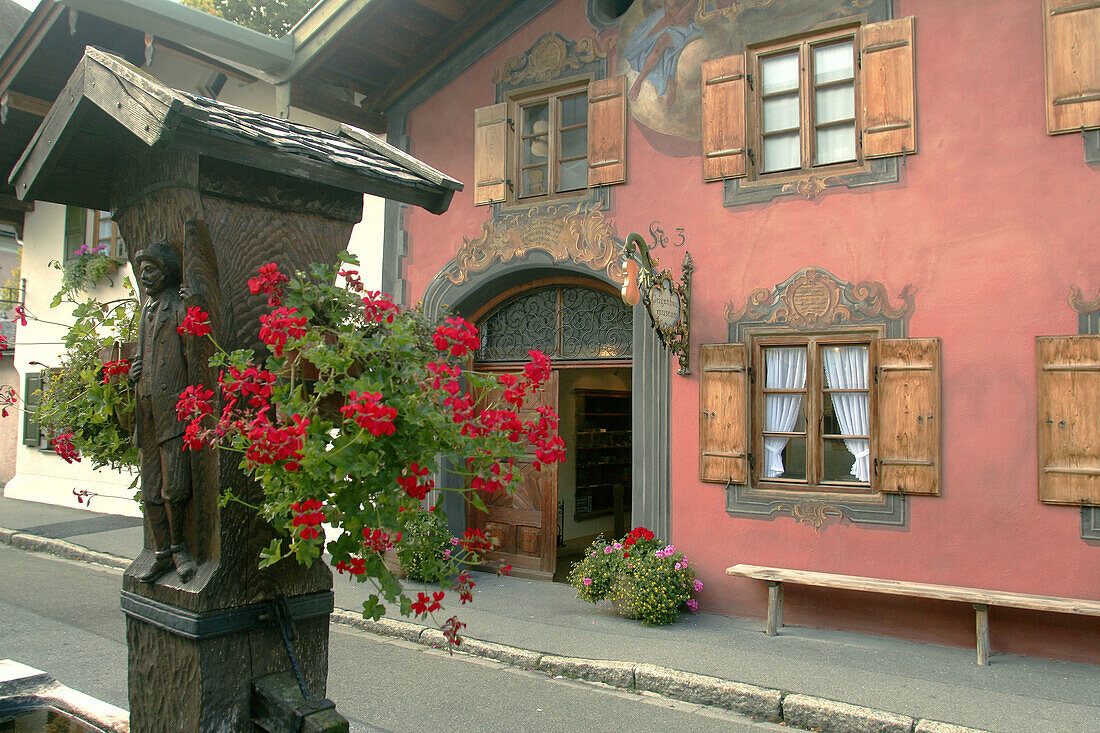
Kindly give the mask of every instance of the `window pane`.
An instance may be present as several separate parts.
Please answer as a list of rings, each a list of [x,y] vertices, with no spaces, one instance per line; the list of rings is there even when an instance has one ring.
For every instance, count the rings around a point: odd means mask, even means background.
[[[558,190],[563,191],[580,189],[587,187],[587,158],[584,158],[567,162],[559,165]]]
[[[762,171],[767,172],[797,168],[801,166],[800,153],[799,134],[795,132],[779,135],[769,137],[764,139],[763,164]]]
[[[853,59],[853,43],[848,42],[815,48],[814,53],[814,84],[821,84],[839,80],[853,78],[854,74]]]
[[[525,196],[542,195],[547,193],[547,166],[540,166],[526,169],[522,173],[523,186],[521,195]]]
[[[97,219],[97,226],[98,230],[96,236],[98,240],[110,240],[112,233],[113,223],[108,212],[98,212]]]
[[[778,130],[798,128],[800,123],[799,116],[799,98],[798,93],[765,99],[763,103],[763,131],[766,133]]]
[[[775,56],[761,60],[762,93],[766,95],[786,91],[797,90],[799,72],[798,51],[780,56]]]
[[[586,123],[587,119],[587,94],[579,94],[560,99],[561,127],[569,127]]]
[[[766,478],[782,478],[802,480],[806,480],[806,437],[765,437],[764,441],[765,453],[765,462],[762,475]]]
[[[806,433],[806,425],[805,406],[803,396],[799,394],[766,394],[765,399],[765,432],[791,432]]]
[[[822,364],[827,389],[868,389],[869,385],[869,346],[864,344],[838,346],[826,345],[821,348]]]
[[[534,163],[540,163],[546,160],[548,148],[548,137],[545,135],[524,140],[522,144],[523,154],[522,165],[528,165]]]
[[[865,436],[869,434],[868,406],[868,392],[831,392],[824,396],[822,428],[824,435],[847,436]]]
[[[587,127],[581,127],[562,131],[561,140],[560,158],[572,158],[580,156],[586,156],[587,152]]]
[[[823,480],[830,481],[860,482],[865,483],[869,482],[869,442],[865,439],[826,439],[824,443],[823,460]]]
[[[854,124],[819,129],[816,133],[816,139],[817,145],[815,161],[815,165],[823,165],[837,162],[855,160],[856,156],[855,147],[855,128]]]
[[[545,102],[523,108],[523,119],[522,135],[542,134],[546,134],[548,130],[548,106]]]
[[[847,119],[854,119],[855,115],[854,94],[854,87],[851,83],[842,86],[828,87],[817,91],[815,98],[815,116],[817,125]]]
[[[774,389],[804,389],[806,382],[806,348],[801,346],[795,347],[768,347],[764,349],[765,365],[765,388]]]

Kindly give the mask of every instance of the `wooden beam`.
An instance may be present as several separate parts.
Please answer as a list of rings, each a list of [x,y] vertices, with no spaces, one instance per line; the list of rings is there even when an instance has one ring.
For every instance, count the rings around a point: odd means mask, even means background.
[[[766,628],[766,635],[771,636],[776,636],[779,630],[783,625],[782,617],[783,615],[783,583],[772,581],[767,581],[768,593],[768,602]]]
[[[22,201],[13,196],[6,194],[0,194],[0,209],[14,210],[25,212],[34,210],[35,206],[33,201]]]
[[[59,3],[48,5],[43,3],[32,15],[28,22],[20,32],[17,37],[0,58],[0,91],[6,91],[9,87],[61,13],[66,12],[65,7]]]
[[[41,118],[46,116],[52,104],[50,101],[40,99],[8,89],[0,95],[0,120],[6,121],[8,110],[12,109],[28,113]]]
[[[295,107],[321,115],[365,129],[370,132],[384,134],[388,128],[388,121],[385,116],[365,109],[351,102],[339,99],[318,89],[312,85],[295,81],[291,83],[291,105]]]

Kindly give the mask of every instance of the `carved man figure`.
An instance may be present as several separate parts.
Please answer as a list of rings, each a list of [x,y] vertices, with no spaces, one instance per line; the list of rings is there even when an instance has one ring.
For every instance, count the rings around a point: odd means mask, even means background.
[[[155,561],[148,571],[137,577],[141,582],[153,582],[174,568],[183,582],[189,581],[197,569],[183,541],[186,509],[192,494],[190,456],[183,451],[184,424],[178,420],[175,408],[179,395],[189,384],[183,336],[176,330],[183,322],[186,310],[179,292],[181,277],[180,260],[173,246],[167,242],[159,242],[138,253],[135,258],[146,300],[142,308],[139,329],[138,354],[131,368],[131,378],[135,382],[137,430],[136,439],[141,455],[141,496],[155,545]]]

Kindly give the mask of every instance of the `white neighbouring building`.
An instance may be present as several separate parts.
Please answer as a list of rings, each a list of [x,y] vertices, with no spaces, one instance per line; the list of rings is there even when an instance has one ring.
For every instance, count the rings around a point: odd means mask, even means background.
[[[219,101],[331,131],[346,123],[381,133],[384,128],[360,109],[354,92],[331,85],[296,85],[293,78],[323,46],[333,16],[313,10],[283,39],[275,39],[168,0],[44,0],[17,30],[0,59],[0,164],[5,174],[0,185],[0,223],[22,234],[21,276],[26,285],[20,296],[30,319],[16,330],[15,349],[0,360],[0,383],[13,385],[32,401],[42,371],[58,364],[66,324],[72,321],[70,309],[49,307],[61,284],[62,271],[50,263],[62,263],[82,245],[107,244],[111,254],[124,260],[124,247],[107,212],[84,210],[41,201],[21,202],[5,179],[89,44],[124,57],[168,86],[215,98]],[[5,497],[87,508],[99,512],[139,516],[133,473],[93,469],[87,462],[68,464],[55,454],[33,420],[13,414],[0,424],[0,446],[13,460],[0,461],[0,479]],[[363,220],[354,229],[349,248],[360,260],[364,284],[378,290],[381,280],[381,233],[384,199],[365,195]],[[87,293],[102,301],[125,296],[124,280],[133,278],[126,262],[115,273]],[[21,17],[18,6],[3,16]],[[0,0],[5,11],[11,0]]]

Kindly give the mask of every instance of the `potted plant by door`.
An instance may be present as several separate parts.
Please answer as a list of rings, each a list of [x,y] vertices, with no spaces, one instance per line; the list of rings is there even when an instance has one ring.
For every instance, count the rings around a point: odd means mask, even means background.
[[[697,601],[691,596],[703,588],[686,557],[672,545],[657,540],[652,532],[642,527],[637,527],[620,540],[609,542],[600,537],[586,550],[584,558],[572,567],[568,579],[580,599],[595,603],[607,598],[619,615],[653,625],[673,623],[684,608],[694,611],[698,609]]]

